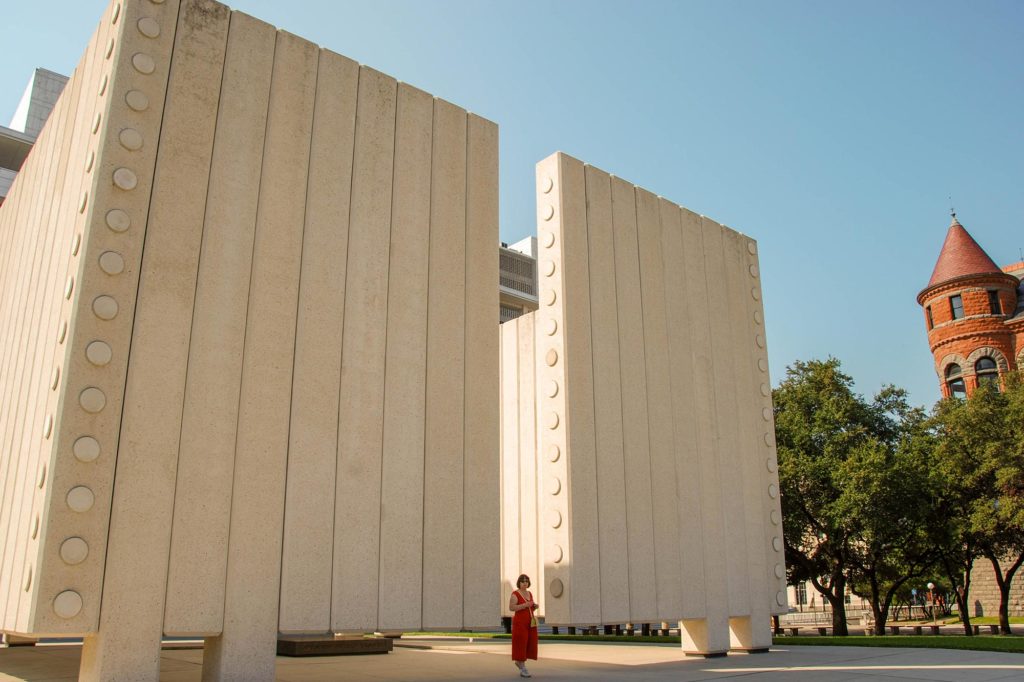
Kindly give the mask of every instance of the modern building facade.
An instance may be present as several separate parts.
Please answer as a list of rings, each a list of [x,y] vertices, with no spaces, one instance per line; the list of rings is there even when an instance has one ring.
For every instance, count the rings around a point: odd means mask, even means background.
[[[66,76],[38,67],[34,72],[11,121],[7,127],[0,126],[0,204],[2,204],[16,176],[48,118],[68,79]]]

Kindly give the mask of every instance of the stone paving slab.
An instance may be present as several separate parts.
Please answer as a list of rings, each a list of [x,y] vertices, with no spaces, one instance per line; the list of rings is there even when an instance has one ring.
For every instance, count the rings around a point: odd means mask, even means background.
[[[715,659],[683,658],[675,645],[643,645],[556,642],[540,644],[540,660],[529,666],[536,680],[663,681],[695,682],[709,680],[838,682],[859,681],[911,682],[917,680],[952,682],[992,682],[1024,679],[1024,655],[935,649],[885,649],[850,647],[774,646],[769,654],[736,655]],[[398,645],[392,654],[362,657],[325,657],[313,659],[276,658],[276,679],[283,682],[356,682],[469,680],[483,682],[519,679],[509,657],[510,644],[489,642],[418,643],[416,648]],[[0,682],[54,682],[77,680],[80,646],[41,646],[0,649]],[[160,682],[201,682],[202,650],[163,650]]]

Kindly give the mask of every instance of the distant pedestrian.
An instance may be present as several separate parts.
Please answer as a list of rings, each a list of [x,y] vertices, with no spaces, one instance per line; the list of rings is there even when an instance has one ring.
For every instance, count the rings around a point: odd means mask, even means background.
[[[512,625],[512,659],[520,672],[520,676],[525,678],[532,677],[525,665],[526,659],[537,660],[538,638],[537,621],[534,611],[540,606],[534,602],[532,594],[528,589],[531,584],[529,577],[523,573],[517,580],[517,589],[512,592],[508,608],[513,612]]]

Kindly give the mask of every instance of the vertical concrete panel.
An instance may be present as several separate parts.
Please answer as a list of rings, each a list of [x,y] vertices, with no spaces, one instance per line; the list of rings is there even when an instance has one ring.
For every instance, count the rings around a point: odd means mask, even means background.
[[[344,316],[352,160],[359,64],[325,50],[320,50],[308,180],[294,368],[284,526],[279,629],[284,632],[326,632],[330,630],[330,595],[333,574],[334,502],[337,461],[339,387]]]
[[[552,274],[539,280],[540,309],[535,313],[537,324],[535,360],[538,415],[537,421],[538,441],[542,464],[540,470],[538,516],[544,520],[540,525],[540,539],[543,567],[541,606],[547,623],[569,624],[574,622],[573,595],[576,588],[571,544],[573,522],[570,491],[569,424],[567,417],[567,355],[566,351],[565,268],[566,250],[563,243],[562,212],[563,178],[562,153],[557,153],[536,164],[539,260],[556,264]]]
[[[172,58],[151,199],[126,384],[110,524],[99,634],[86,640],[79,677],[85,679],[108,679],[120,677],[156,677],[158,672],[177,460],[195,289],[227,22],[227,11],[205,2],[184,2]],[[213,11],[212,21],[196,25],[194,20]],[[102,387],[105,379],[97,372],[89,382]],[[128,344],[112,347],[113,353],[128,354]],[[196,197],[195,201],[182,202],[180,197]],[[78,372],[86,377],[95,370]]]
[[[381,470],[388,290],[389,240],[390,241],[397,81],[365,66],[360,71],[356,121],[344,330],[340,387],[338,464],[336,485],[332,625],[337,630],[374,630],[378,622],[378,583],[380,532]]]
[[[728,305],[728,282],[729,276],[724,257],[724,229],[717,223],[705,217],[701,221],[704,240],[707,290],[707,298],[710,311],[711,353],[715,384],[714,401],[717,429],[717,456],[719,495],[725,526],[722,538],[726,555],[726,582],[728,597],[727,602],[730,616],[749,616],[749,601],[745,577],[746,555],[744,544],[744,501],[742,495],[736,495],[737,483],[737,451],[740,445],[735,423],[737,411],[735,367],[736,359],[732,354],[730,312]]]
[[[494,622],[493,602],[498,591],[499,551],[495,539],[499,537],[498,483],[498,444],[499,434],[497,393],[498,377],[498,330],[494,314],[499,310],[498,291],[492,284],[498,281],[498,255],[494,246],[498,241],[498,126],[471,113],[467,122],[467,159],[465,307],[465,393],[463,541],[464,565],[463,627],[486,626]]]
[[[518,396],[518,465],[519,553],[519,561],[509,578],[508,593],[505,597],[505,610],[518,576],[523,573],[529,575],[535,588],[531,587],[537,600],[541,601],[544,588],[540,522],[542,518],[539,511],[540,488],[538,453],[537,418],[538,395],[536,388],[537,379],[536,352],[536,313],[530,312],[518,318],[517,346],[519,360],[517,370]]]
[[[637,229],[636,204],[634,186],[618,178],[612,178],[612,204],[615,257],[616,300],[618,311],[620,364],[623,416],[623,454],[625,469],[629,565],[630,621],[635,622],[657,621],[655,558],[653,523],[651,468],[649,439],[645,349]]]
[[[379,629],[416,629],[421,623],[423,486],[427,310],[433,97],[406,84],[399,84],[396,109],[394,186],[391,222],[391,251],[387,292],[387,341],[380,513],[380,540]],[[489,603],[493,614],[493,598]]]
[[[500,324],[500,403],[501,409],[500,438],[500,509],[501,531],[500,554],[501,566],[501,591],[499,605],[502,616],[512,616],[507,606],[516,577],[520,572],[521,550],[520,546],[522,534],[519,528],[527,512],[522,505],[520,493],[520,458],[519,419],[520,403],[518,375],[519,371],[519,328],[521,317]]]
[[[629,551],[627,539],[627,513],[623,453],[622,399],[619,355],[618,316],[616,301],[614,238],[612,221],[611,180],[607,174],[588,165],[585,169],[586,181],[587,219],[590,276],[591,336],[593,363],[594,418],[601,584],[600,591],[601,621],[605,623],[623,623],[629,621]],[[541,264],[541,276],[545,276],[547,265]]]
[[[599,507],[595,450],[594,393],[589,253],[584,166],[579,160],[560,154],[560,205],[563,275],[563,308],[566,372],[566,414],[569,499],[570,503],[571,541],[562,561],[569,562],[572,568],[574,588],[570,594],[573,621],[579,623],[598,623],[601,619],[601,603],[595,597],[601,594],[599,531]],[[545,550],[558,556],[556,549]],[[546,562],[555,558],[549,555]]]
[[[657,605],[657,618],[662,621],[678,620],[682,612],[681,564],[679,538],[678,502],[672,421],[672,411],[664,271],[662,258],[661,219],[658,198],[650,192],[637,188],[637,219],[644,340],[651,467],[651,476]]]
[[[764,549],[765,543],[761,497],[766,494],[761,485],[763,466],[761,454],[764,447],[763,441],[759,444],[760,434],[755,431],[759,417],[756,397],[757,389],[752,380],[757,347],[765,345],[763,334],[759,338],[753,333],[746,304],[751,286],[756,281],[746,262],[748,239],[731,229],[723,229],[724,260],[727,272],[728,314],[731,330],[731,345],[735,359],[736,415],[735,428],[738,443],[735,453],[734,485],[742,487],[745,561],[741,563],[745,574],[749,615],[735,619],[730,624],[732,647],[743,649],[763,649],[771,645],[767,574]]]
[[[278,623],[281,556],[293,363],[309,157],[318,61],[318,47],[292,35],[277,32],[252,261],[251,283],[245,335],[228,548],[223,635],[207,639],[203,668],[203,679],[230,680],[272,679]]]
[[[692,344],[692,374],[690,386],[696,408],[698,458],[701,484],[699,501],[704,532],[705,617],[681,620],[682,645],[685,652],[720,653],[729,649],[726,576],[726,555],[721,540],[725,531],[722,492],[718,467],[718,419],[714,399],[716,388],[712,351],[711,317],[714,313],[709,307],[707,277],[704,252],[712,246],[705,243],[701,217],[687,210],[681,209],[682,243],[686,289],[690,292],[689,322]]]
[[[443,100],[434,99],[427,355],[427,396],[424,476],[423,563],[423,624],[425,628],[449,626],[460,623],[463,615],[464,459],[466,193],[466,162],[467,116],[465,111]]]
[[[703,537],[698,429],[707,427],[697,421],[697,397],[694,392],[693,345],[691,339],[691,312],[694,296],[702,296],[703,291],[693,292],[687,288],[686,273],[680,207],[663,199],[659,203],[661,222],[661,251],[663,265],[667,319],[669,363],[668,373],[671,389],[671,408],[677,493],[677,514],[679,521],[680,570],[682,585],[681,619],[696,619],[705,617],[704,541]]]
[[[230,17],[210,167],[185,390],[164,617],[164,632],[219,634],[223,624],[224,592],[242,366],[254,236],[273,59],[275,34],[272,27],[237,12]]]

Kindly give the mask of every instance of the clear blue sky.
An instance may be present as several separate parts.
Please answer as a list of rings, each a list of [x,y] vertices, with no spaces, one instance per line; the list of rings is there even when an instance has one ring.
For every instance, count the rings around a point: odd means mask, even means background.
[[[930,405],[939,395],[916,294],[926,285],[948,226],[951,195],[962,223],[1000,266],[1019,260],[1024,238],[1024,3],[1019,0],[848,2],[796,1],[461,1],[234,0],[232,6],[493,119],[501,130],[501,236],[510,243],[535,231],[533,165],[558,149],[652,190],[759,240],[773,382],[793,360],[836,355],[866,395],[891,382],[909,389],[914,403]],[[71,73],[106,3],[101,0],[52,0],[46,3],[4,2],[0,27],[0,118],[6,124],[34,67]]]

